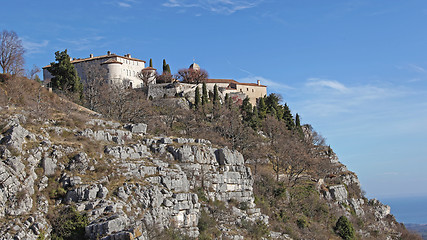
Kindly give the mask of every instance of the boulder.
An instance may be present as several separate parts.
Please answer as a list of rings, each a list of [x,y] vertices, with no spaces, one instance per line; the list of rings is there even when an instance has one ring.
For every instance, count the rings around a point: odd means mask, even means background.
[[[140,123],[136,124],[129,124],[124,127],[133,133],[139,133],[146,134],[147,126],[147,125],[143,123]]]
[[[7,130],[4,134],[4,137],[0,140],[0,144],[3,144],[11,147],[16,149],[17,150],[22,150],[22,144],[26,142],[26,139],[30,139],[34,138],[34,135],[20,125],[19,124],[15,125],[14,125]]]
[[[48,157],[44,157],[41,162],[42,167],[46,176],[51,176],[55,174],[56,167],[57,167],[56,163],[57,163],[56,159],[55,159]]]
[[[342,202],[346,200],[348,196],[348,193],[344,185],[340,184],[340,185],[331,186],[329,187],[329,191],[333,199],[338,202]]]

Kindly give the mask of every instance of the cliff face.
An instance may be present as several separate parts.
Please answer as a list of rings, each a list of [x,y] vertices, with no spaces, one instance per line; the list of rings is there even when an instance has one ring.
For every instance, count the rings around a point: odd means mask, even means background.
[[[20,115],[5,120],[5,133],[1,136],[0,189],[0,216],[3,220],[0,226],[1,239],[36,239],[40,232],[49,235],[52,228],[47,219],[48,212],[55,214],[59,205],[74,205],[76,210],[87,214],[90,223],[85,229],[87,238],[92,239],[150,239],[153,230],[161,230],[165,228],[175,228],[191,237],[199,236],[198,224],[202,209],[209,202],[219,201],[227,203],[231,201],[245,205],[244,211],[233,206],[233,212],[229,213],[234,226],[243,220],[268,222],[268,217],[261,214],[259,209],[255,207],[252,187],[253,181],[250,169],[244,165],[244,159],[239,152],[212,146],[209,141],[200,139],[167,138],[163,137],[145,137],[146,124],[122,126],[114,122],[92,119],[85,123],[85,129],[71,129],[67,127],[52,126],[51,122],[41,123]],[[89,150],[82,145],[100,147],[103,151]],[[61,196],[53,196],[55,191],[64,191]],[[22,124],[29,126],[35,133],[28,131]],[[224,229],[231,223],[225,222]],[[71,140],[63,136],[71,136]]]
[[[174,230],[193,238],[198,237],[202,227],[201,222],[205,212],[210,212],[215,220],[219,239],[244,239],[248,231],[247,225],[269,226],[269,219],[254,203],[253,176],[240,152],[213,145],[208,140],[147,136],[145,124],[122,124],[96,118],[67,120],[65,115],[59,120],[43,120],[12,109],[2,109],[0,144],[0,239],[36,239],[41,236],[48,237],[55,231],[55,220],[64,208],[72,205],[76,211],[87,215],[88,223],[84,230],[85,236],[90,239],[156,239],[165,229]],[[398,237],[393,221],[388,221],[390,208],[375,200],[369,201],[361,196],[359,182],[355,174],[350,172],[332,155],[329,159],[334,165],[327,179],[317,179],[316,190],[329,207],[340,210],[349,217],[354,216],[363,220],[368,215],[376,216],[372,225],[360,228],[358,233],[363,237],[372,237],[372,231],[378,231],[389,239]],[[288,239],[288,234],[270,231],[266,236],[276,239]]]

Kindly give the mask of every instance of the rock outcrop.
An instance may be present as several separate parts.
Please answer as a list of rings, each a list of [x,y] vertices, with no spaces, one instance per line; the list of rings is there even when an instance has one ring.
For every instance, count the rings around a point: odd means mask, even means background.
[[[213,146],[208,140],[184,138],[154,137],[147,136],[147,124],[121,124],[94,118],[85,123],[86,129],[71,129],[67,127],[41,125],[38,133],[32,133],[21,125],[19,118],[15,117],[7,123],[0,140],[0,218],[6,218],[10,220],[0,223],[0,239],[35,239],[39,236],[50,236],[52,229],[52,224],[48,218],[48,213],[62,206],[74,206],[78,212],[85,214],[90,222],[85,229],[86,238],[93,239],[115,240],[120,239],[151,239],[153,232],[169,229],[175,229],[190,237],[197,238],[199,234],[199,222],[202,212],[210,208],[210,204],[220,202],[228,207],[229,211],[223,216],[218,216],[223,239],[245,239],[239,232],[239,227],[249,222],[268,224],[270,220],[256,207],[253,189],[254,180],[250,168],[245,165],[245,161],[241,153],[224,147]],[[322,179],[318,181],[318,190],[330,204],[341,208],[349,214],[353,212],[358,216],[364,216],[368,205],[380,221],[390,214],[390,208],[375,200],[366,201],[351,194],[349,189],[353,187],[360,188],[357,177],[340,164],[334,154],[330,161],[337,164],[336,177],[340,179],[340,184],[334,184]],[[87,152],[87,146],[56,140],[63,135],[74,137],[76,142],[83,141],[88,145],[100,146],[104,151],[96,152]],[[289,239],[285,233],[271,232],[270,237],[274,239]]]

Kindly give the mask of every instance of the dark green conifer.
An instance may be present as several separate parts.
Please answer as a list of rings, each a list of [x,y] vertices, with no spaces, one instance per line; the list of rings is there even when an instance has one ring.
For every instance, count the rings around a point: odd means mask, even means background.
[[[263,97],[261,98],[259,98],[258,107],[258,114],[260,119],[264,119],[266,117],[267,111],[267,107],[265,103],[265,98]]]
[[[195,92],[195,109],[198,109],[199,108],[201,99],[200,98],[200,93],[199,88],[197,85]]]
[[[152,59],[150,57],[149,66],[149,67],[153,67]]]
[[[163,73],[169,72],[167,70],[167,66],[166,61],[167,60],[163,59],[163,66],[162,70],[163,68]]]
[[[249,97],[247,96],[243,101],[241,106],[240,106],[242,117],[243,115],[243,120],[246,122],[250,122],[250,121],[252,117],[252,105],[251,105]]]
[[[218,105],[219,103],[219,94],[217,85],[215,83],[214,88],[213,99],[213,103],[214,105]]]
[[[208,103],[208,94],[206,84],[207,83],[203,82],[202,87],[202,105],[204,105]]]
[[[62,91],[66,91],[70,92],[77,93],[82,97],[83,86],[80,79],[74,66],[71,62],[70,57],[67,53],[67,49],[61,52],[59,51],[55,52],[55,58],[56,62],[52,62],[51,67],[47,70],[52,74],[53,78],[51,80],[52,88],[57,89]]]
[[[289,108],[287,104],[285,102],[285,105],[283,107],[283,117],[282,117],[285,122],[286,126],[287,126],[288,130],[290,130],[294,129],[295,125],[293,118],[293,117]]]

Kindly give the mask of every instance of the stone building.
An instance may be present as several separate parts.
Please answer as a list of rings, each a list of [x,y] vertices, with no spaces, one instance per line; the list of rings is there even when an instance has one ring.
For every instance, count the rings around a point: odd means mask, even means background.
[[[231,96],[234,95],[239,98],[242,98],[239,96],[244,96],[244,97],[248,96],[252,105],[255,106],[258,98],[263,97],[267,95],[267,86],[261,84],[259,79],[256,83],[241,83],[236,81],[232,79],[205,79],[207,90],[213,92],[214,86],[217,85],[219,91],[224,97],[227,93]],[[193,70],[198,71],[202,68],[196,63],[192,63],[189,68]]]
[[[83,82],[87,80],[86,73],[88,68],[100,67],[104,69],[105,77],[109,83],[121,83],[129,86],[133,88],[138,88],[143,86],[143,81],[138,77],[138,73],[142,71],[155,71],[155,68],[145,68],[145,61],[136,58],[132,58],[130,54],[122,56],[117,55],[108,51],[106,55],[98,56],[94,57],[93,54],[90,54],[89,58],[77,59],[75,58],[70,61],[75,67],[79,75]],[[49,83],[52,76],[48,70],[50,65],[43,67],[43,73],[44,83]],[[155,83],[155,79],[153,76],[150,83]]]

